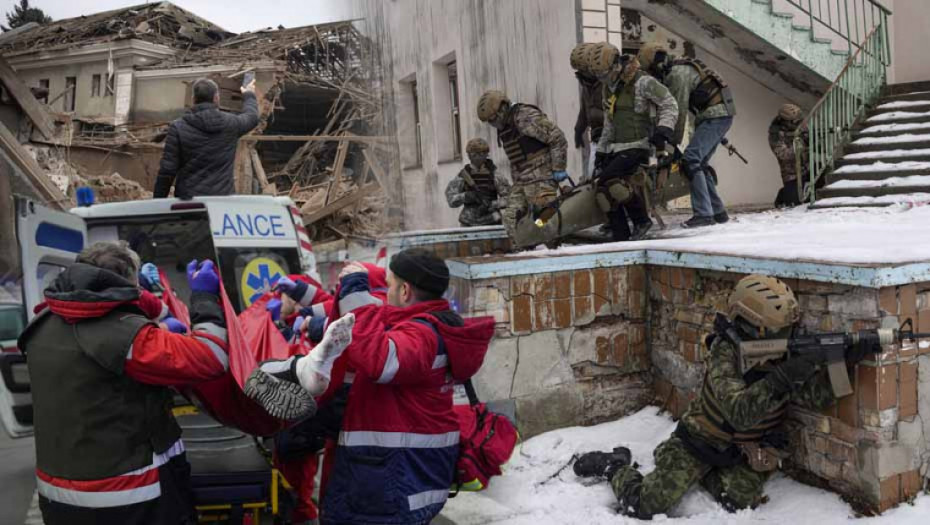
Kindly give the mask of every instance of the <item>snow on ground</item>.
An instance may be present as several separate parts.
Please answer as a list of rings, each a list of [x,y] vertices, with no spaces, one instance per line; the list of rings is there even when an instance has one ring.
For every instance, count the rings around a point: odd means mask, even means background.
[[[930,129],[930,123],[900,123],[896,124],[890,124],[871,126],[864,129],[859,133],[863,134],[868,134],[892,132],[900,132],[926,129]]]
[[[930,162],[912,161],[907,161],[895,163],[880,162],[870,163],[872,164],[846,165],[834,170],[834,174],[865,172],[890,171],[902,171],[925,170],[930,170]]]
[[[555,255],[569,255],[649,249],[776,259],[875,265],[930,261],[930,206],[904,204],[885,208],[807,210],[806,206],[741,215],[730,223],[694,229],[682,229],[675,224],[665,231],[656,233],[655,238],[642,241],[566,246],[553,250],[542,248],[509,256],[549,257]]]
[[[892,204],[915,205],[925,205],[930,204],[930,193],[911,193],[907,194],[900,194],[886,195],[875,197],[866,196],[852,197],[836,197],[817,200],[816,204],[822,206],[856,205],[858,206],[872,204]]]
[[[891,112],[878,114],[867,119],[868,122],[875,122],[890,121],[911,119],[924,118],[930,118],[930,111],[925,112],[894,111],[896,112]]]
[[[924,495],[918,498],[913,506],[905,504],[876,518],[855,518],[852,509],[834,493],[803,485],[778,473],[766,484],[765,491],[771,500],[756,509],[729,514],[698,486],[692,489],[668,516],[658,516],[648,523],[615,514],[615,497],[608,484],[576,477],[569,466],[556,476],[551,477],[568,463],[573,454],[594,450],[609,450],[622,444],[629,447],[644,473],[654,469],[653,449],[670,435],[676,424],[656,407],[648,407],[634,414],[616,421],[590,427],[574,427],[549,432],[533,438],[520,445],[505,470],[504,476],[492,479],[489,489],[478,493],[462,493],[447,503],[442,514],[457,525],[532,525],[545,524],[576,525],[658,523],[690,525],[712,525],[754,523],[805,525],[855,524],[860,525],[910,525],[927,524],[930,511],[930,496]]]
[[[844,161],[845,160],[875,159],[880,158],[891,158],[900,157],[930,155],[930,149],[915,149],[911,150],[897,149],[895,150],[871,151],[848,154],[843,156]]]
[[[913,175],[915,176],[894,177],[878,180],[851,180],[849,179],[839,180],[826,186],[826,188],[833,189],[867,188],[888,187],[918,187],[930,185],[930,175]]]
[[[885,103],[878,106],[878,109],[891,109],[904,108],[916,106],[925,106],[930,105],[930,100],[915,100],[913,101],[898,101]]]
[[[872,144],[888,144],[910,142],[915,142],[930,141],[930,134],[903,134],[899,135],[882,137],[868,137],[860,138],[854,141],[853,144],[861,145]]]

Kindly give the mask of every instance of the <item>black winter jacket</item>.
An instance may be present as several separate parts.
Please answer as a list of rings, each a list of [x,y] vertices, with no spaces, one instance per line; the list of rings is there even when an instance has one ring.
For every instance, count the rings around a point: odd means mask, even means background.
[[[238,139],[256,127],[259,122],[257,99],[253,93],[244,93],[243,98],[243,112],[238,115],[222,112],[214,103],[201,103],[192,107],[190,111],[170,125],[164,147],[164,151],[154,189],[154,198],[166,198],[173,183],[175,187],[175,197],[187,199],[197,196],[229,195],[234,193],[234,164]]]

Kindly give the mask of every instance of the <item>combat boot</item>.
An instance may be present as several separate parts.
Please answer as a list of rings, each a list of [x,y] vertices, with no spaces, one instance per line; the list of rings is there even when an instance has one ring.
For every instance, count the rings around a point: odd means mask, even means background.
[[[632,460],[630,450],[626,447],[615,447],[611,453],[596,451],[583,454],[575,461],[573,467],[574,472],[577,476],[584,477],[592,477],[603,476],[609,480],[612,476],[619,468],[630,465]]]
[[[300,385],[296,372],[297,361],[304,356],[293,356],[285,360],[270,360],[262,362],[249,376],[243,390],[246,395],[260,405],[273,417],[286,420],[293,420],[313,415],[317,408],[314,398]]]
[[[635,241],[642,240],[646,235],[653,225],[651,221],[636,224],[630,238],[631,241]]]

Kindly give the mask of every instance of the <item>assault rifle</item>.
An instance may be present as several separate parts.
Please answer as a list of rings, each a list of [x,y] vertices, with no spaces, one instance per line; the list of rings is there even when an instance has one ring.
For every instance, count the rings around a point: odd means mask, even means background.
[[[835,397],[842,397],[852,393],[846,366],[845,358],[849,350],[861,345],[870,353],[880,353],[883,345],[930,338],[930,333],[914,333],[912,320],[908,319],[898,328],[875,329],[852,332],[829,333],[797,336],[790,339],[779,339],[744,341],[740,342],[740,364],[742,373],[765,362],[783,357],[787,354],[789,358],[793,355],[816,355],[826,365]]]
[[[736,155],[738,158],[744,162],[744,164],[749,164],[748,160],[739,153],[735,146],[734,147],[725,136],[720,143],[727,151],[730,156]]]
[[[496,210],[497,208],[492,206],[492,203],[486,199],[482,193],[480,192],[478,187],[474,180],[467,171],[463,170],[462,175],[466,185],[470,187],[472,192],[476,195],[479,200],[480,204],[489,209]]]

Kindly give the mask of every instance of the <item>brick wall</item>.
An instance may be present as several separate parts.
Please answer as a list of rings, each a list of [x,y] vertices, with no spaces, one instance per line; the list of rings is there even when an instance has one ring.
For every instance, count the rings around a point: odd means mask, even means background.
[[[646,278],[644,267],[620,267],[545,273],[531,275],[472,280],[453,278],[449,292],[460,310],[471,316],[491,315],[497,322],[497,335],[490,348],[483,367],[474,380],[480,396],[491,400],[512,399],[522,434],[527,437],[556,428],[611,420],[639,409],[651,400],[651,366],[647,352],[646,333]]]
[[[920,350],[914,343],[886,348],[885,353],[870,361],[864,361],[849,372],[855,392],[821,414],[794,407],[791,412],[794,448],[793,469],[839,492],[864,509],[882,511],[914,496],[927,478],[928,437],[930,424],[930,343]],[[679,418],[700,386],[703,374],[703,338],[711,331],[715,311],[724,309],[726,298],[742,274],[683,268],[647,266],[649,296],[651,359],[655,366],[655,402],[668,410]],[[844,331],[894,326],[906,318],[913,318],[916,330],[930,330],[930,283],[877,289],[786,278],[798,298],[802,314],[801,324],[811,332]]]

